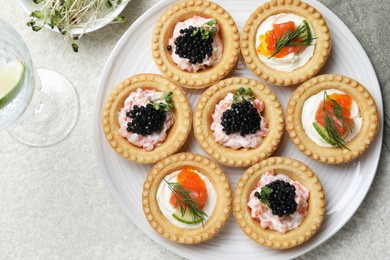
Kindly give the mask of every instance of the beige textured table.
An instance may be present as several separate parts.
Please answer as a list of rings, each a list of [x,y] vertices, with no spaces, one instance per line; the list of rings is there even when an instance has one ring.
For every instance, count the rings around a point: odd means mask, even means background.
[[[112,198],[100,174],[94,155],[92,133],[95,96],[100,75],[108,55],[120,37],[136,18],[137,18],[158,0],[132,0],[123,13],[130,22],[124,25],[111,25],[83,37],[80,43],[80,53],[73,53],[58,34],[45,30],[35,34],[25,25],[29,16],[23,12],[16,0],[0,0],[0,17],[10,23],[21,34],[30,50],[34,62],[37,67],[46,67],[62,72],[72,81],[78,92],[80,107],[79,119],[74,130],[65,141],[47,148],[33,148],[17,143],[6,131],[0,134],[0,259],[176,259],[180,257],[156,244],[131,223]],[[323,0],[321,1],[340,17],[354,33],[367,52],[376,70],[382,89],[385,102],[385,135],[381,158],[377,174],[368,195],[355,215],[339,232],[324,244],[302,257],[302,259],[367,259],[390,258],[389,236],[390,194],[390,154],[389,150],[390,138],[389,126],[390,104],[390,77],[389,72],[390,46],[389,21],[390,5],[388,0],[374,1],[357,0],[353,1]]]

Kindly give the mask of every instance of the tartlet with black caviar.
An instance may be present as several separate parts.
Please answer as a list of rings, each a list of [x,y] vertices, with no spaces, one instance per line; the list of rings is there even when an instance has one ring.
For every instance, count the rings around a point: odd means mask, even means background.
[[[171,80],[177,84],[185,87],[198,89],[207,87],[219,81],[229,75],[235,67],[238,60],[240,49],[240,39],[238,29],[233,19],[227,11],[217,4],[209,1],[181,1],[169,8],[160,18],[155,26],[152,38],[152,54],[154,61],[162,73]]]
[[[193,121],[195,137],[203,150],[216,160],[224,165],[236,167],[243,167],[251,165],[260,161],[270,156],[275,150],[280,142],[284,127],[284,120],[282,107],[277,97],[268,87],[257,81],[247,78],[229,78],[223,80],[207,89],[199,99],[195,108]]]
[[[154,74],[140,74],[131,77],[118,84],[111,92],[106,101],[102,114],[102,127],[106,138],[111,147],[121,156],[130,161],[138,163],[154,163],[178,151],[185,142],[191,129],[192,113],[190,104],[185,94],[182,89],[162,76]]]
[[[259,244],[276,249],[286,249],[298,246],[311,238],[319,229],[323,221],[326,210],[325,194],[323,188],[319,179],[311,169],[303,163],[293,159],[285,157],[271,157],[248,168],[237,183],[233,200],[233,210],[236,220],[243,232]]]

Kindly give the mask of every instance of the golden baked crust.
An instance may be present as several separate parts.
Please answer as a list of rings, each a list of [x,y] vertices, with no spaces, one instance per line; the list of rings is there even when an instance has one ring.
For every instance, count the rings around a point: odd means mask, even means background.
[[[112,91],[108,97],[102,112],[102,128],[108,142],[113,149],[120,155],[126,159],[138,163],[154,163],[178,151],[185,142],[191,129],[192,119],[192,113],[190,104],[183,90],[162,76],[154,74],[140,74],[131,77],[118,84]],[[159,146],[148,152],[144,151],[142,147],[135,146],[126,139],[120,135],[119,130],[118,113],[123,106],[125,100],[131,92],[138,88],[149,88],[166,93],[172,90],[172,100],[174,107],[173,113],[175,121],[173,125],[169,130],[166,140]]]
[[[197,140],[203,150],[219,162],[225,165],[236,167],[242,167],[251,165],[260,161],[271,155],[277,147],[283,134],[284,122],[282,107],[277,97],[268,87],[257,81],[247,78],[228,78],[209,88],[200,97],[195,109],[194,116],[194,133]],[[234,149],[223,146],[215,141],[211,127],[213,121],[212,116],[214,112],[216,104],[221,100],[225,98],[228,93],[236,93],[240,87],[246,88],[251,87],[253,93],[256,97],[260,97],[264,102],[264,109],[262,113],[263,117],[268,121],[269,132],[258,147],[253,149]]]
[[[150,171],[147,176],[143,187],[142,200],[143,209],[146,217],[152,228],[158,233],[168,239],[175,242],[190,244],[200,243],[209,239],[219,232],[226,222],[230,214],[232,201],[232,195],[229,180],[221,168],[215,163],[207,158],[197,154],[189,153],[180,153],[171,156],[157,163]],[[186,166],[190,166],[199,171],[209,179],[217,193],[217,204],[212,214],[204,224],[204,227],[201,226],[193,229],[188,229],[180,228],[173,224],[164,216],[159,207],[156,195],[160,184],[163,180],[163,178],[173,172],[181,169]]]
[[[325,21],[322,16],[316,9],[304,2],[297,0],[275,0],[266,3],[256,9],[249,17],[243,30],[241,40],[241,49],[245,62],[250,70],[263,79],[268,82],[276,85],[283,86],[298,84],[307,80],[316,75],[326,62],[331,50],[331,41],[330,32]],[[303,66],[290,72],[283,71],[279,71],[269,67],[259,59],[256,48],[256,36],[257,30],[261,23],[271,16],[280,13],[292,13],[305,18],[313,29],[316,40],[314,53],[310,60]]]
[[[197,1],[190,0],[188,1],[182,1],[174,5],[163,14],[155,26],[152,39],[152,55],[155,62],[162,73],[175,83],[185,87],[197,89],[204,88],[216,83],[228,75],[234,68],[238,60],[240,49],[240,41],[239,32],[235,22],[228,12],[214,2],[197,0]],[[220,62],[204,70],[199,71],[195,73],[181,70],[172,60],[170,53],[167,49],[169,39],[172,35],[176,23],[192,17],[198,15],[207,18],[214,18],[218,20],[220,29],[219,33],[223,43],[224,47],[222,58]]]
[[[379,128],[379,117],[377,107],[375,102],[368,90],[362,86],[359,82],[345,76],[334,74],[327,74],[318,76],[304,83],[297,88],[292,95],[288,104],[286,118],[287,129],[291,139],[298,149],[310,157],[321,162],[331,164],[339,164],[349,162],[364,152],[370,144],[376,135]],[[311,96],[325,89],[337,89],[349,94],[358,105],[360,114],[363,122],[360,132],[352,140],[347,142],[346,145],[350,150],[333,147],[324,147],[320,146],[311,140],[306,134],[301,121],[301,116],[304,103]]]
[[[252,166],[245,172],[238,182],[234,193],[233,204],[233,209],[234,215],[241,229],[252,239],[258,243],[271,248],[280,249],[285,249],[294,247],[303,243],[312,237],[317,231],[321,225],[326,211],[326,204],[324,191],[319,179],[310,168],[301,162],[290,158],[282,157],[270,157],[270,158]],[[298,181],[310,191],[308,202],[308,214],[298,227],[285,233],[280,233],[276,231],[268,229],[263,229],[257,220],[252,219],[250,209],[247,205],[250,194],[256,187],[258,182],[263,174],[269,170],[275,170],[275,173],[281,173],[286,175],[292,179]]]

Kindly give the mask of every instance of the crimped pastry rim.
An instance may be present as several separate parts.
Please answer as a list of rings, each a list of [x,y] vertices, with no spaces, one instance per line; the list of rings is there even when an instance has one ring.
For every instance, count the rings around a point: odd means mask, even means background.
[[[235,167],[243,167],[251,165],[267,158],[275,151],[281,139],[284,129],[284,120],[282,107],[276,95],[265,85],[253,79],[247,78],[230,78],[223,80],[207,89],[199,99],[195,108],[193,121],[194,127],[194,133],[197,140],[203,151],[222,164]],[[262,142],[257,148],[245,150],[243,149],[234,149],[223,146],[214,141],[214,137],[210,127],[212,121],[211,116],[215,109],[215,105],[230,92],[235,93],[241,87],[250,87],[257,97],[263,98],[264,104],[264,108],[262,115],[267,119],[268,123],[269,132]]]
[[[203,242],[210,239],[221,230],[230,215],[232,203],[232,193],[229,180],[221,168],[213,161],[201,155],[192,153],[180,153],[171,156],[160,161],[151,169],[146,177],[143,187],[142,200],[143,211],[151,227],[158,233],[168,239],[175,242],[189,244],[194,244]],[[156,196],[159,186],[164,177],[175,171],[183,168],[185,166],[192,166],[208,178],[216,191],[217,195],[217,204],[212,214],[205,223],[203,228],[202,226],[192,229],[179,228],[173,224],[164,216],[159,208]]]
[[[153,32],[152,43],[152,56],[155,63],[162,73],[169,79],[177,84],[188,88],[199,89],[204,88],[216,83],[220,80],[228,75],[235,67],[239,57],[240,49],[240,37],[239,32],[234,20],[227,11],[217,4],[210,1],[192,0],[184,0],[170,7],[160,18],[156,24]],[[173,29],[177,22],[191,17],[196,14],[206,17],[213,17],[218,20],[220,27],[220,34],[223,41],[224,47],[223,55],[221,61],[217,64],[205,70],[200,71],[196,73],[181,70],[172,60],[169,53],[166,48],[168,41],[172,34]]]
[[[326,203],[325,194],[321,183],[319,179],[316,175],[308,166],[301,162],[288,157],[271,157],[260,162],[247,169],[240,179],[236,186],[233,199],[233,212],[238,224],[244,233],[259,244],[272,248],[279,249],[286,249],[298,246],[308,240],[317,232],[321,225],[326,211]],[[283,234],[269,229],[264,229],[260,226],[259,222],[251,217],[249,208],[247,204],[250,192],[254,189],[262,174],[268,170],[276,170],[276,174],[281,171],[292,179],[298,181],[304,186],[310,190],[308,206],[308,214],[302,222],[300,226]]]
[[[293,93],[289,101],[286,114],[286,127],[291,139],[298,149],[306,155],[317,161],[329,164],[337,164],[346,163],[356,158],[366,150],[377,134],[379,127],[379,116],[376,104],[370,93],[365,87],[355,80],[348,77],[336,74],[324,74],[316,77],[300,85]],[[345,144],[350,150],[331,147],[324,147],[320,146],[314,142],[306,135],[301,122],[301,113],[303,105],[307,98],[325,89],[338,89],[350,95],[357,104],[364,123],[359,133],[350,141]]]
[[[185,94],[182,89],[162,76],[155,74],[138,74],[127,79],[118,84],[111,92],[107,98],[102,113],[102,126],[104,134],[109,144],[119,155],[128,160],[133,162],[147,164],[156,162],[178,151],[185,142],[190,132],[192,125],[192,112],[190,104]],[[149,152],[144,151],[142,147],[135,146],[129,142],[125,138],[121,136],[118,130],[118,113],[123,106],[123,102],[128,96],[130,92],[135,91],[138,87],[145,88],[152,88],[161,91],[165,93],[169,91],[173,91],[172,99],[174,106],[175,123],[169,130],[166,140],[160,146]]]
[[[258,76],[269,83],[281,86],[287,86],[301,83],[311,78],[317,74],[326,62],[331,50],[331,41],[330,32],[326,22],[322,17],[321,13],[311,6],[304,2],[297,0],[274,0],[264,4],[256,9],[249,17],[242,31],[241,44],[241,49],[244,60],[250,70]],[[259,59],[256,49],[256,35],[258,26],[269,17],[279,13],[293,13],[306,19],[314,30],[316,39],[315,49],[313,55],[309,61],[303,66],[290,72],[283,71],[279,71],[269,67]]]

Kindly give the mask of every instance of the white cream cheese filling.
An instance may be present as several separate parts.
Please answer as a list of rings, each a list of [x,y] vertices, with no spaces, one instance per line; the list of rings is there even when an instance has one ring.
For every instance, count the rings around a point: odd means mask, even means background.
[[[164,216],[172,223],[178,227],[192,229],[197,228],[202,226],[202,223],[192,224],[187,224],[179,221],[171,215],[176,212],[177,209],[173,207],[170,203],[170,199],[172,193],[165,181],[163,180],[160,184],[157,193],[157,201],[160,209]],[[212,214],[216,206],[217,202],[217,195],[216,191],[208,178],[196,170],[194,170],[201,178],[205,182],[208,196],[202,211],[207,214],[206,221]],[[165,179],[168,182],[177,182],[177,176],[182,170],[178,170],[166,176]]]
[[[268,59],[268,57],[258,53],[260,60],[268,66],[276,70],[290,72],[303,66],[307,63],[314,54],[315,46],[315,40],[313,40],[312,45],[308,46],[302,51],[295,54],[291,53],[282,58],[277,58],[275,57]],[[256,48],[261,44],[260,35],[265,35],[267,31],[273,30],[272,24],[278,24],[287,22],[291,21],[295,23],[296,27],[300,25],[305,18],[289,13],[282,13],[275,15],[271,16],[264,21],[259,27],[257,31],[256,40]],[[310,25],[312,37],[314,38],[313,28]]]
[[[316,121],[315,117],[319,106],[324,99],[324,95],[325,89],[307,99],[304,104],[301,117],[303,127],[306,133],[310,139],[320,146],[325,147],[334,147],[328,143],[321,137],[313,126],[313,122],[317,122]],[[359,108],[356,102],[352,100],[352,104],[350,110],[350,118],[353,120],[354,124],[352,128],[352,131],[347,133],[347,135],[342,139],[346,142],[351,140],[360,132],[362,125],[362,119],[359,112]],[[335,89],[327,89],[326,92],[328,96],[335,93],[342,94],[346,94],[345,92]]]

